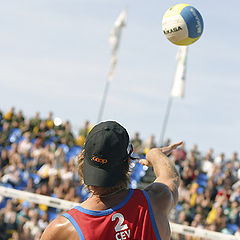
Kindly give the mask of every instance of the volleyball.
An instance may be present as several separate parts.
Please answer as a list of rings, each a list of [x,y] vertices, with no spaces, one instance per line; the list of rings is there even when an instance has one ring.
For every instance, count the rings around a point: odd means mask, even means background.
[[[162,22],[162,29],[164,34],[168,40],[177,45],[189,45],[193,43],[198,40],[201,36],[203,31],[204,26],[202,17],[198,10],[192,6],[188,4],[177,4],[166,11],[163,17]]]

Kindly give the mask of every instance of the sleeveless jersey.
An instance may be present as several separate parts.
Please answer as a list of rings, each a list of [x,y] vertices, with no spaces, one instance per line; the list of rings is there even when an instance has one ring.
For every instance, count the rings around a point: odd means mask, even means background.
[[[63,215],[65,217],[70,221],[75,228],[78,234],[80,240],[161,240],[154,216],[150,200],[146,192],[138,189],[134,190],[130,189],[128,194],[122,202],[114,207],[106,210],[98,211],[89,210],[78,206],[72,209]]]

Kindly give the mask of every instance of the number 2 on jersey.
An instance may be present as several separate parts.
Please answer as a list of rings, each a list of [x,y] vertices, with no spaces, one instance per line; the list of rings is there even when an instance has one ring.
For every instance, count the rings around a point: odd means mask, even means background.
[[[124,220],[124,216],[120,213],[117,213],[112,216],[112,221],[115,221],[117,217],[119,221],[118,222],[115,228],[116,233],[117,232],[128,229],[128,228],[127,224],[125,224],[123,225]]]

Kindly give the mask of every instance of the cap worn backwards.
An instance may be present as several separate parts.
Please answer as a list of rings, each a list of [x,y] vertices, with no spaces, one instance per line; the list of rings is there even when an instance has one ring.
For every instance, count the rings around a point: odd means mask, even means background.
[[[129,142],[129,136],[125,128],[118,123],[114,121],[107,121],[100,123],[93,128],[88,135],[84,147],[84,164],[83,168],[84,182],[87,185],[97,186],[108,187],[114,186],[121,178],[123,174],[122,170],[124,166],[128,160],[129,156],[128,150]]]

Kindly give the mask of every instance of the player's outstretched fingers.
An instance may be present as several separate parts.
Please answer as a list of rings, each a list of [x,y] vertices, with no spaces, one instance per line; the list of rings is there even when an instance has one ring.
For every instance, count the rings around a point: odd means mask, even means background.
[[[141,164],[145,166],[148,166],[149,167],[153,165],[147,160],[145,159],[140,159],[139,162]]]
[[[182,141],[180,141],[180,142],[172,144],[166,147],[160,148],[161,152],[168,156],[168,155],[172,154],[170,153],[184,142]]]
[[[177,148],[178,146],[182,145],[183,141],[179,141],[181,142],[175,143],[170,145],[170,148],[173,150]]]

